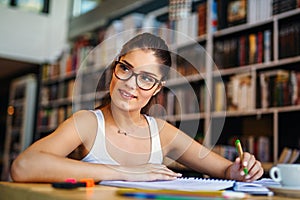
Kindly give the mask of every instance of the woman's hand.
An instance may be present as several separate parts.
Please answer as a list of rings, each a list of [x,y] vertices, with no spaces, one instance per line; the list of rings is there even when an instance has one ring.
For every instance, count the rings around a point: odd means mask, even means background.
[[[243,156],[243,160],[241,161],[239,157],[237,158],[236,158],[235,162],[231,165],[229,167],[226,171],[226,176],[227,178],[236,180],[250,182],[255,180],[259,178],[263,175],[263,171],[264,172],[262,167],[260,161],[256,160],[254,156],[246,152],[244,152]],[[248,174],[245,174],[244,169],[245,168],[249,169],[248,170]]]
[[[131,166],[122,166],[116,167],[115,171],[116,170],[120,170],[120,172],[124,178],[124,180],[131,181],[144,181],[165,180],[173,180],[177,178],[182,176],[182,174],[173,172],[172,170],[168,169],[165,165],[155,164],[143,164],[145,165]]]

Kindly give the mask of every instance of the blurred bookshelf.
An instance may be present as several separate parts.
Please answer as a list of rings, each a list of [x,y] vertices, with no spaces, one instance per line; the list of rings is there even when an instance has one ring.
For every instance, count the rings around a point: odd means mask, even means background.
[[[296,121],[300,116],[300,40],[300,14],[299,1],[293,0],[282,1],[272,0],[261,1],[239,0],[205,0],[183,1],[187,6],[188,12],[182,17],[176,17],[176,1],[155,1],[147,0],[137,1],[123,1],[126,5],[113,11],[101,4],[89,14],[101,11],[108,14],[102,16],[98,24],[92,23],[98,18],[92,18],[88,22],[89,13],[71,21],[69,36],[71,49],[65,51],[56,62],[45,64],[42,69],[42,80],[36,139],[45,136],[55,129],[59,123],[76,111],[82,109],[94,109],[102,100],[107,91],[98,91],[99,87],[103,89],[103,82],[107,77],[107,65],[127,38],[122,38],[107,45],[109,37],[127,29],[138,30],[142,27],[154,27],[158,30],[163,28],[175,30],[192,39],[192,43],[180,37],[169,36],[162,30],[159,34],[166,36],[168,45],[180,56],[173,55],[175,74],[171,74],[164,90],[159,95],[158,100],[164,109],[160,112],[164,119],[172,123],[209,147],[216,145],[220,154],[230,159],[233,157],[222,154],[229,149],[221,150],[223,146],[232,146],[234,138],[240,138],[245,146],[246,150],[251,152],[267,166],[277,163],[280,155],[284,148],[300,149],[300,136],[296,133],[300,130],[300,126]],[[87,82],[91,83],[92,87],[85,86]],[[186,98],[194,95],[196,98]]]
[[[12,80],[10,87],[9,105],[7,111],[7,116],[6,131],[4,147],[3,160],[3,167],[1,176],[1,180],[10,180],[10,167],[13,160],[32,143],[33,133],[35,129],[35,119],[36,99],[38,83],[36,74],[29,74]]]

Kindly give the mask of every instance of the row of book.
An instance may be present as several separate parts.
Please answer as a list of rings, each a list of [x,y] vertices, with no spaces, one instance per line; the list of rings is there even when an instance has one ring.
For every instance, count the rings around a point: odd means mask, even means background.
[[[192,6],[192,0],[169,0],[169,9],[168,7],[169,15],[169,19],[172,20],[176,20],[184,18],[186,18],[189,13],[190,13]]]
[[[293,149],[288,147],[284,147],[278,159],[277,163],[291,163],[289,164],[296,163],[298,161],[300,153],[300,150],[298,149]]]
[[[198,17],[198,36],[201,36],[207,33],[207,4],[206,0],[202,1],[201,0],[199,4],[198,5],[196,11],[197,9]]]
[[[230,76],[228,80],[214,82],[213,105],[213,110],[217,112],[226,110],[231,111],[243,111],[252,110],[256,108],[261,108],[280,107],[285,106],[300,105],[300,72],[292,70],[285,70],[279,69],[277,70],[273,70],[261,72],[259,74],[259,79],[258,77],[259,84],[257,88],[257,97],[255,100],[254,91],[254,87],[253,78],[250,73],[243,73]]]
[[[231,76],[228,81],[218,81],[214,83],[214,87],[213,110],[217,112],[228,110],[229,111],[243,111],[252,110],[255,108],[254,97],[254,90],[252,82],[252,76],[248,73],[244,73]]]
[[[238,155],[236,151],[236,148],[234,146],[226,145],[215,145],[213,149],[212,148],[213,152],[214,152],[229,160],[234,161]]]
[[[166,115],[170,116],[184,114],[192,114],[202,112],[204,112],[205,92],[205,87],[206,86],[202,85],[200,87],[192,89],[193,88],[177,88],[173,90],[174,89],[164,92],[160,92],[157,96],[157,104],[160,105],[156,108],[154,115],[161,116],[166,116]]]
[[[206,69],[205,70],[206,54],[206,50],[201,45],[197,44],[198,45],[191,46],[180,51],[179,52],[176,58],[176,71],[178,76],[183,75],[181,76],[197,75],[195,74],[201,75],[201,73],[205,73]]]
[[[263,162],[269,162],[272,160],[271,157],[271,153],[270,148],[271,150],[271,145],[270,138],[266,136],[256,136],[250,135],[248,136],[240,136],[238,137],[240,140],[243,146],[243,150],[252,154],[260,161]],[[234,161],[238,155],[235,147],[234,142],[237,137],[232,137],[229,142],[228,145],[215,145],[213,149],[213,151],[228,159],[232,161]]]
[[[260,84],[260,90],[261,108],[276,107],[294,105],[300,105],[300,72],[295,71],[291,70],[273,70],[271,71],[263,72],[259,74]]]
[[[271,148],[271,138],[267,136],[260,136],[248,135],[244,135],[239,138],[243,146],[243,150],[248,152],[254,155],[259,161],[264,162],[268,162],[272,161],[272,156],[271,158],[272,153]],[[232,143],[230,144],[233,144],[233,140]]]
[[[214,30],[219,30],[227,28],[233,26],[246,23],[253,23],[264,20],[269,19],[272,15],[272,0],[263,0],[265,1],[257,0],[237,0],[233,1],[229,0],[214,0],[213,3],[212,15],[217,17],[217,26]]]
[[[226,110],[231,111],[244,111],[251,110],[255,109],[255,100],[253,84],[252,77],[249,73],[244,73],[240,74],[237,74],[230,77],[229,80],[222,81],[218,81],[214,82],[214,87],[213,96],[211,97],[212,103],[212,110],[218,112]],[[188,88],[186,87],[172,89],[168,91],[159,93],[158,98],[158,103],[163,106],[161,111],[155,113],[160,113],[161,116],[165,115],[169,115],[190,114],[200,112],[204,112],[205,106],[206,92],[206,88],[205,84],[201,84],[200,86]]]
[[[279,69],[277,70],[272,70],[259,73],[259,84],[257,88],[257,97],[255,100],[254,91],[254,87],[252,78],[250,73],[244,73],[231,76],[228,81],[219,81],[214,84],[214,99],[213,110],[218,112],[226,110],[231,111],[241,111],[252,110],[256,107],[261,108],[280,107],[285,106],[300,105],[300,72],[292,70],[285,70]],[[257,105],[255,105],[255,101],[257,101]]]
[[[284,0],[286,1],[278,0],[234,0],[236,1],[228,0],[214,0],[211,11],[212,11],[212,16],[215,16],[216,19],[212,19],[218,22],[213,22],[216,26],[213,30],[220,30],[229,27],[241,24],[248,23],[254,23],[268,19],[274,15],[291,10],[295,9],[300,7],[300,0]]]
[[[197,7],[192,13],[191,11],[171,22],[162,22],[157,20],[155,15],[145,15],[138,13],[133,13],[118,20],[114,20],[108,27],[106,31],[101,31],[97,34],[89,35],[88,34],[81,37],[73,44],[72,51],[68,49],[63,52],[55,63],[46,64],[50,67],[44,67],[43,78],[45,80],[58,76],[64,76],[69,73],[75,72],[80,68],[88,68],[93,65],[96,68],[102,68],[108,65],[114,58],[120,48],[133,34],[119,34],[125,30],[147,30],[147,27],[156,27],[150,31],[157,33],[167,40],[169,44],[181,44],[188,40],[196,38],[201,35],[205,34],[207,25],[206,23],[207,1],[203,0],[198,3]],[[216,0],[212,3],[217,4],[209,9],[213,10],[212,16],[217,16],[217,22],[212,22],[214,26],[218,26],[219,30],[227,27],[248,21],[250,23],[270,17],[270,12],[272,5],[271,0],[261,1],[257,0],[249,1],[245,0],[233,1],[226,0],[224,1]],[[236,41],[228,41],[227,44],[215,44],[218,46],[226,46],[227,49],[236,45]],[[164,31],[163,28],[168,28],[179,32],[176,36],[168,31]],[[118,41],[110,37],[118,33]],[[273,7],[278,4],[273,0]],[[189,6],[191,2],[184,2]],[[256,36],[258,41],[261,36]],[[243,36],[240,41],[243,43]],[[252,16],[255,15],[255,20]],[[180,4],[183,2],[177,2]]]
[[[181,17],[170,18],[171,21],[160,21],[152,14],[145,15],[140,13],[132,13],[120,19],[112,21],[106,30],[98,34],[101,35],[101,39],[92,39],[90,38],[96,36],[84,36],[74,43],[71,53],[66,52],[61,60],[60,65],[67,62],[71,69],[75,71],[79,69],[89,68],[90,66],[94,66],[94,68],[102,68],[107,66],[116,56],[124,43],[130,39],[135,34],[141,31],[148,31],[159,35],[166,40],[169,45],[172,44],[180,45],[189,42],[194,41],[197,37],[206,34],[206,21],[207,1],[202,1],[197,3],[197,7],[193,13],[189,7],[190,6],[185,7],[185,14],[179,16]],[[179,4],[190,5],[191,1],[187,2],[180,1],[178,2],[174,1],[173,4]],[[118,33],[118,39],[112,38],[112,36],[117,35]],[[174,32],[169,30],[174,30]]]
[[[61,99],[65,99],[72,100],[73,94],[73,88],[75,83],[75,79],[71,79],[69,80],[64,82],[56,83],[58,84],[53,84],[49,86],[42,86],[41,93],[41,105],[45,106],[49,105],[49,102]]]
[[[85,109],[86,110],[92,110],[101,105],[102,102],[101,99],[96,96],[96,100],[94,95],[94,98],[82,100],[83,101],[65,102],[59,105],[54,106],[52,101],[51,107],[50,105],[41,108],[38,112],[37,117],[37,121],[38,133],[40,133],[52,131],[60,124],[69,117],[75,112],[79,110]],[[97,95],[103,95],[98,93]]]
[[[293,20],[286,22],[282,23],[279,30],[279,58],[283,58],[296,56],[300,55],[300,24],[299,19],[300,21],[300,16],[299,16]]]
[[[38,113],[37,121],[37,125],[38,129],[44,129],[48,131],[54,130],[57,126],[63,122],[66,118],[72,115],[72,105],[67,105],[69,106],[64,106],[55,108],[47,109],[40,109],[40,111]]]
[[[274,8],[274,5],[272,5],[272,1],[274,0],[248,0],[247,13],[247,19],[248,23],[254,23],[268,19],[272,16],[272,12]]]
[[[259,85],[257,91],[258,96],[255,100],[254,91],[254,86],[251,74],[249,73],[243,73],[230,76],[228,80],[214,82],[213,105],[213,110],[217,112],[226,110],[231,111],[242,111],[253,110],[256,106],[255,101],[258,100],[257,108],[263,108],[287,106],[300,104],[300,72],[285,70],[272,70],[259,73]],[[200,112],[204,112],[204,104],[206,96],[205,91],[205,85],[202,85],[196,89],[195,87],[193,92],[186,88],[179,88],[172,92],[172,91],[160,94],[159,101],[164,106],[166,114],[170,115],[194,113],[199,110]],[[197,98],[186,98],[187,96],[191,97],[195,96]]]
[[[272,55],[272,31],[268,29],[267,30],[254,33],[240,35],[239,37],[235,37],[227,38],[223,40],[217,40],[214,45],[214,60],[216,64],[220,69],[238,66],[242,66],[252,64],[266,62],[270,62]]]
[[[250,73],[246,73],[242,74],[238,74],[230,77],[230,81],[226,83],[227,99],[227,106],[228,104],[227,110],[236,110],[240,111],[251,110],[255,109],[254,96],[254,87]]]
[[[148,30],[156,33],[160,35],[170,44],[175,44],[179,45],[192,40],[206,33],[206,23],[207,1],[204,0],[199,2],[195,11],[170,22],[162,22],[157,20],[155,16],[151,15],[145,15],[138,13],[133,13],[119,20],[114,20],[109,26],[106,31],[101,31],[96,35],[85,35],[79,38],[72,46],[72,51],[67,49],[61,54],[56,63],[48,64],[44,67],[43,80],[49,79],[59,76],[63,77],[70,73],[75,72],[79,69],[91,68],[91,67],[100,69],[106,67],[114,58],[120,48],[132,35],[132,33],[137,33],[133,30],[147,30],[148,27],[154,27],[154,29],[148,29]],[[255,33],[242,36],[238,39],[234,38],[223,41],[216,41],[215,46],[216,58],[222,57],[227,58],[229,53],[229,59],[219,60],[218,65],[222,66],[223,62],[225,67],[233,65],[236,66],[270,60],[271,54],[272,34],[270,30],[267,30],[263,33]],[[220,29],[225,28],[230,25],[234,25],[238,21],[243,21],[248,14],[248,21],[253,22],[250,17],[255,14],[255,20],[263,20],[271,15],[263,16],[263,14],[270,13],[265,9],[271,6],[270,0],[264,1],[248,1],[244,0],[236,1],[216,1],[217,9],[215,15],[218,16],[219,22],[211,22],[215,25]],[[126,29],[134,31],[127,34],[121,33]],[[177,31],[177,35],[166,30],[171,29]],[[118,40],[110,37],[119,33]],[[227,20],[226,25],[223,25],[221,20]],[[258,52],[262,49],[267,52],[262,53]],[[256,56],[251,53],[246,53],[256,51]],[[298,29],[294,28],[295,36]],[[237,13],[231,13],[231,11],[237,10]],[[235,52],[233,51],[239,47],[239,51]],[[263,60],[260,56],[265,54]],[[237,58],[237,52],[241,52]],[[255,10],[251,8],[257,7]],[[257,8],[264,8],[264,10],[260,9]]]
[[[76,72],[76,68],[73,66],[72,65],[72,58],[71,54],[67,54],[65,51],[60,57],[59,59],[50,63],[45,63],[42,67],[42,81],[47,81],[61,78],[62,77],[70,76]]]
[[[273,0],[272,4],[273,8],[273,15],[281,13],[298,8],[300,7],[300,1],[298,0],[283,0],[285,1],[279,0]]]
[[[240,138],[241,141],[243,145],[244,151],[246,151],[254,155],[259,161],[264,162],[269,162],[272,160],[271,155],[272,153],[270,149],[271,149],[271,142],[269,137],[265,136],[253,136],[249,135],[251,136],[245,136]]]

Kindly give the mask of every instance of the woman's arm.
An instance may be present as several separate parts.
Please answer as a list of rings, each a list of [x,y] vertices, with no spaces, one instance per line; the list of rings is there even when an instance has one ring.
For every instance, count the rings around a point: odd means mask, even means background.
[[[74,178],[78,180],[85,178],[92,178],[97,182],[101,180],[122,180],[141,181],[162,179],[166,180],[173,179],[180,176],[162,165],[147,164],[140,166],[115,166],[109,165],[88,163],[67,158],[70,153],[80,145],[83,144],[89,152],[93,144],[96,135],[97,125],[97,121],[95,115],[88,111],[79,111],[59,126],[58,129],[48,136],[36,142],[19,155],[12,165],[11,174],[14,181],[21,182],[49,182],[64,181],[68,178]]]
[[[165,122],[162,131],[162,142],[167,155],[188,167],[192,169],[208,175],[212,177],[227,179],[243,180],[247,180],[251,181],[257,179],[262,176],[263,172],[260,162],[255,159],[254,156],[248,153],[244,153],[244,159],[242,163],[238,157],[234,163],[230,161],[208,149],[194,140],[190,137],[175,127]],[[249,175],[245,177],[241,163],[249,169]]]
[[[90,111],[79,111],[60,125],[52,134],[36,142],[19,155],[12,165],[11,172],[13,180],[17,181],[28,182],[26,181],[35,182],[62,181],[68,178],[79,178],[88,177],[93,178],[99,175],[96,170],[99,167],[70,159],[65,157],[80,145],[87,145],[90,141],[95,136],[97,128],[97,124],[95,116]]]

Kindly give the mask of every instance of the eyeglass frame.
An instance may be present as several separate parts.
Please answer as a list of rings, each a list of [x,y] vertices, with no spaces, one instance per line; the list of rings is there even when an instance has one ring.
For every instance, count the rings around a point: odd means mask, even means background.
[[[148,89],[145,89],[139,86],[137,77],[142,74],[140,73],[136,73],[132,70],[132,66],[129,65],[125,63],[121,62],[117,60],[118,61],[114,61],[114,65],[113,72],[117,79],[118,78],[119,80],[126,81],[132,78],[132,76],[135,76],[136,85],[141,89],[145,91],[151,90],[158,82],[159,86],[162,82],[162,80],[159,80],[151,76],[155,81],[152,86]],[[124,79],[123,79],[119,77],[118,76],[115,71],[117,64],[121,64],[126,66],[130,66],[128,68],[130,69],[132,73],[128,78]]]

